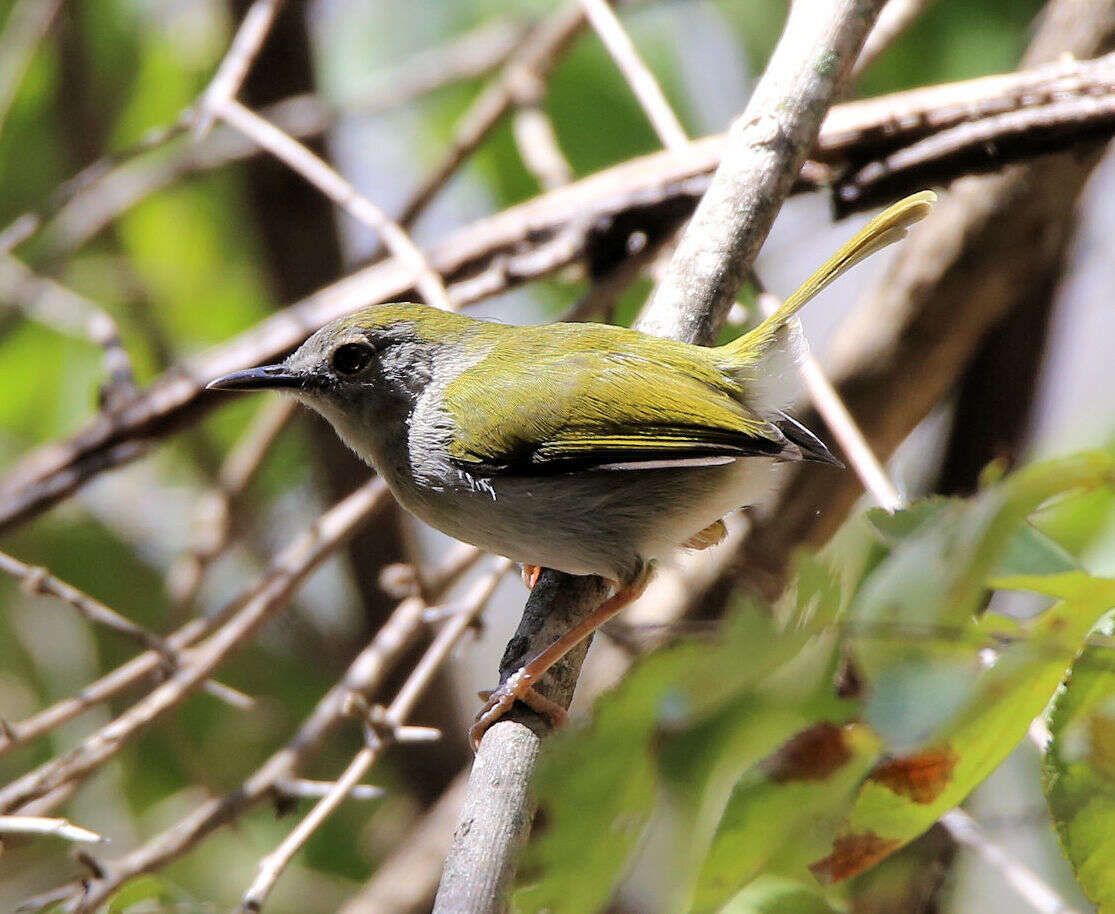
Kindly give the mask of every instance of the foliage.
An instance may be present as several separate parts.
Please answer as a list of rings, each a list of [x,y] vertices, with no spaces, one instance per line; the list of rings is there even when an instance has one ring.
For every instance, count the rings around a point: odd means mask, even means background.
[[[574,912],[601,908],[621,879],[644,830],[669,807],[676,817],[676,858],[685,862],[677,906],[693,912],[824,909],[823,890],[863,871],[919,835],[983,781],[1021,739],[1048,702],[1091,627],[1110,635],[1115,581],[1081,571],[1063,549],[1028,522],[1037,508],[1056,496],[1108,486],[1115,480],[1115,459],[1099,452],[1035,464],[996,482],[971,499],[932,499],[890,516],[873,511],[869,525],[855,518],[818,557],[801,561],[786,597],[777,607],[741,606],[719,638],[688,640],[639,663],[616,690],[599,702],[591,723],[550,746],[538,784],[547,825],[530,850],[531,875],[514,898],[518,911]],[[1110,893],[1115,856],[1105,824],[1111,801],[1106,739],[1115,673],[1107,642],[1088,646],[1075,664],[1101,662],[1070,678],[1055,702],[1049,792],[1069,854],[1090,894]],[[1044,610],[1025,620],[1003,615],[991,591],[1026,591],[1049,599]]]

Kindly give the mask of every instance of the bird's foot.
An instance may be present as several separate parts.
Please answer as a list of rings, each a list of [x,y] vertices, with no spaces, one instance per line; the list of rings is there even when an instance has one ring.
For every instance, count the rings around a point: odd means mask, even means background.
[[[537,713],[547,718],[552,728],[563,726],[568,718],[567,711],[560,705],[536,691],[526,668],[522,668],[513,674],[497,690],[478,693],[485,704],[476,717],[468,735],[471,746],[476,751],[485,732],[509,710],[518,699]]]
[[[542,571],[542,567],[538,565],[522,564],[520,566],[521,576],[524,584],[529,590],[533,590],[536,585]]]

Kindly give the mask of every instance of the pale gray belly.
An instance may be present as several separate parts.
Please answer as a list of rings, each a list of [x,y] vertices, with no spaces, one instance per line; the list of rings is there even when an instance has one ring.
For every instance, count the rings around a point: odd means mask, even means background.
[[[721,466],[584,472],[531,478],[491,476],[474,488],[459,486],[434,491],[413,479],[387,478],[403,506],[428,523],[451,536],[519,562],[553,568],[573,574],[597,574],[616,580],[626,580],[638,571],[644,561],[663,557],[698,531],[740,506],[751,504],[772,484],[772,461],[766,458],[745,458]]]

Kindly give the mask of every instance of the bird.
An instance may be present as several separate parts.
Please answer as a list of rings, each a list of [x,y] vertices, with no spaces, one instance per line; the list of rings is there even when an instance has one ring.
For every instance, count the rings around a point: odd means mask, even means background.
[[[870,221],[756,327],[723,345],[707,348],[609,324],[577,323],[513,326],[413,303],[379,303],[333,320],[319,329],[283,362],[233,372],[208,382],[213,390],[284,390],[326,419],[349,448],[375,469],[404,508],[439,531],[520,563],[529,587],[543,567],[577,575],[597,575],[612,583],[612,595],[587,619],[530,660],[492,692],[469,733],[473,744],[517,699],[559,723],[565,710],[533,689],[550,665],[641,593],[656,562],[680,547],[709,548],[724,538],[724,516],[753,503],[772,487],[774,463],[808,461],[841,465],[821,439],[786,412],[805,339],[796,312],[858,261],[905,236],[907,229],[926,215],[937,195],[924,191],[901,200]]]

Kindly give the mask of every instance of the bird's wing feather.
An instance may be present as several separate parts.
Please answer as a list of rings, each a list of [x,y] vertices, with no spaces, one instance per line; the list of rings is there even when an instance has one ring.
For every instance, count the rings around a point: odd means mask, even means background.
[[[532,475],[589,468],[625,470],[716,463],[747,456],[776,456],[798,452],[776,426],[762,419],[745,407],[737,383],[694,347],[646,337],[623,329],[597,325],[548,325],[497,346],[479,363],[463,372],[446,389],[445,404],[457,428],[450,445],[450,456],[462,465],[487,472]]]

